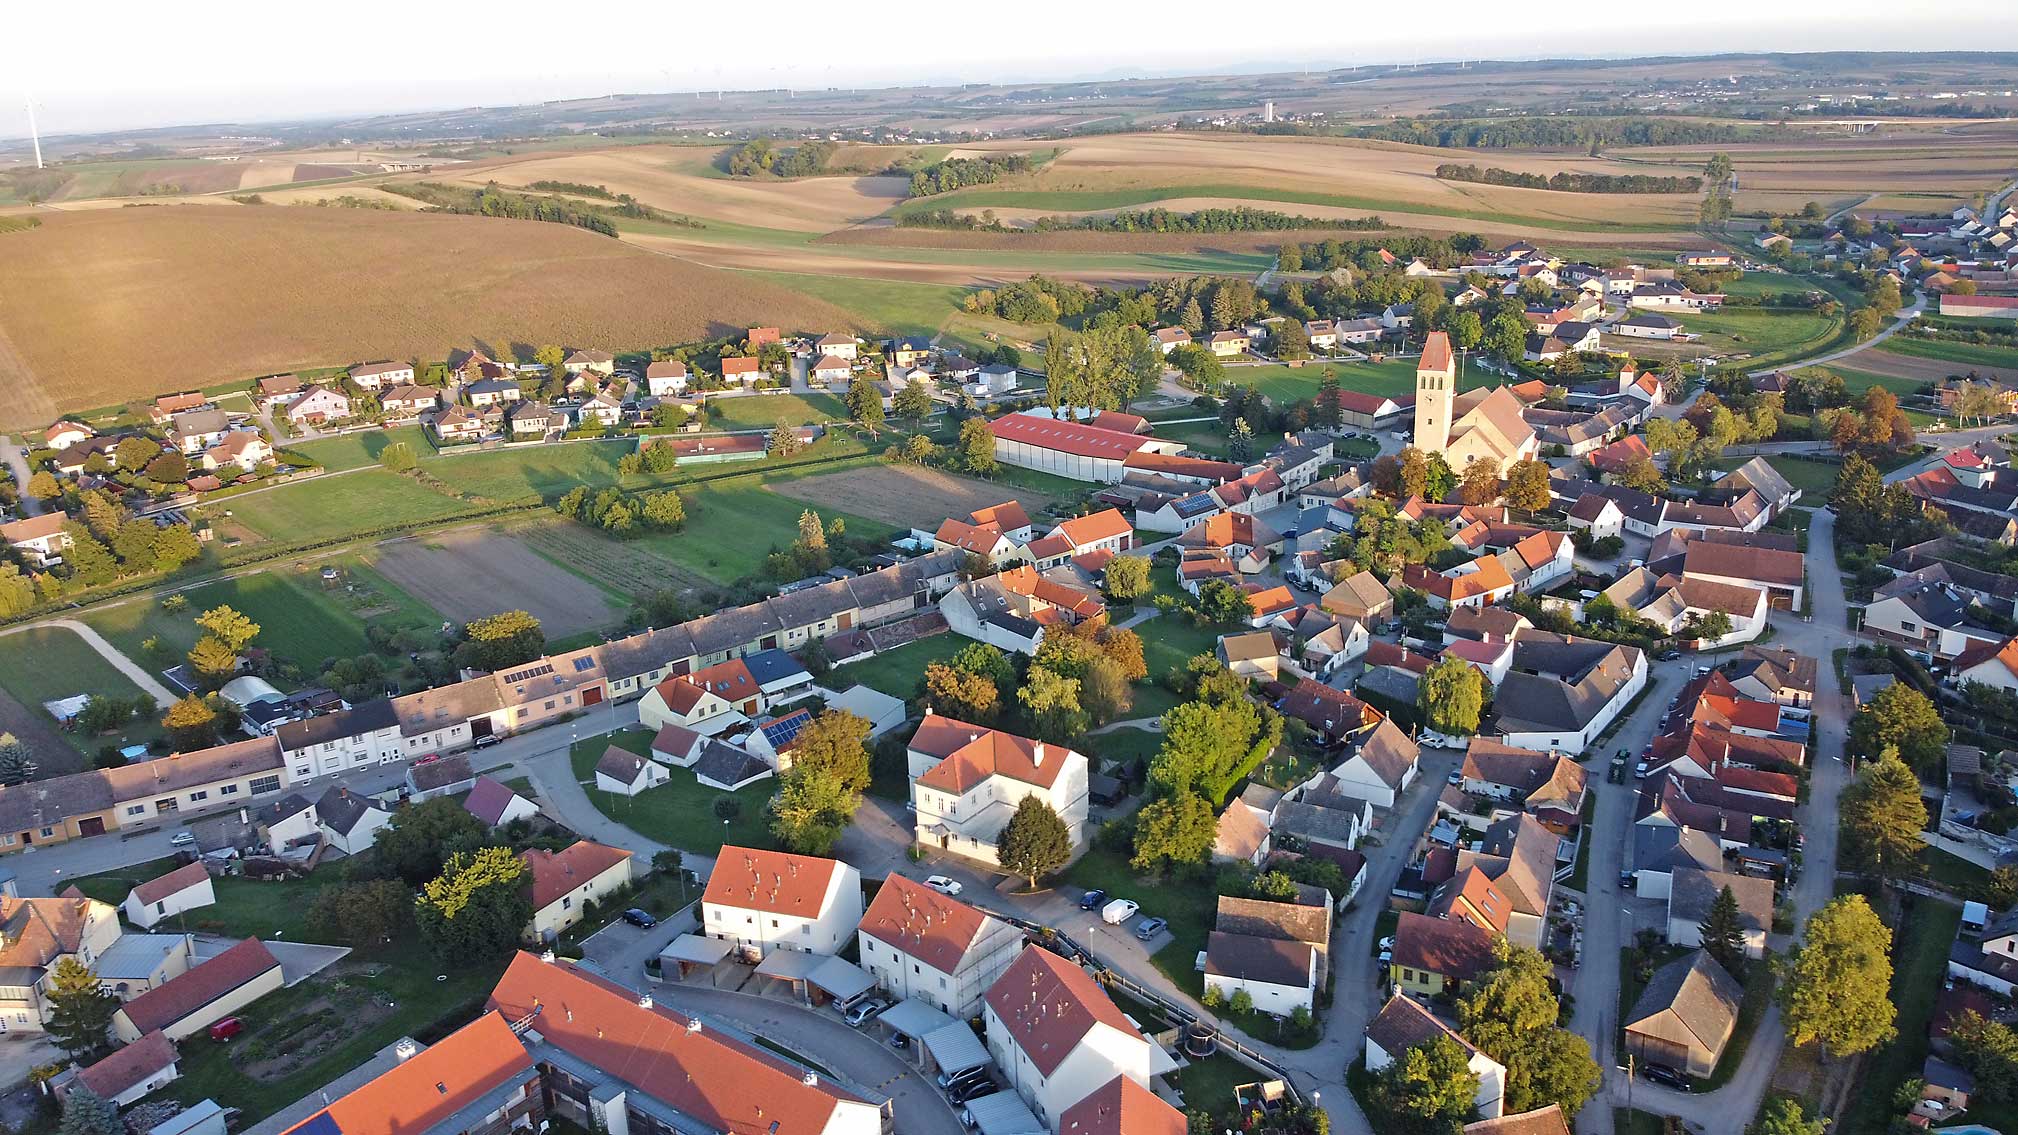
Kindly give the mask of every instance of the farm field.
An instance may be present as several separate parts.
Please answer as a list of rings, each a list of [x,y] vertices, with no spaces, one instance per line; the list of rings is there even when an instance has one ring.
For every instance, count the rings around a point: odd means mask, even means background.
[[[1802,368],[1794,373],[1801,375],[1820,373],[1832,373],[1842,378],[1848,391],[1855,397],[1859,397],[1871,386],[1881,386],[1903,399],[1919,394],[1927,388],[1927,382],[1921,379],[1846,368],[1831,363],[1816,367]],[[1872,360],[1878,352],[1853,356],[1860,363]]]
[[[628,600],[666,589],[693,592],[711,588],[715,582],[712,578],[687,570],[635,542],[617,539],[595,528],[554,517],[510,525],[509,535],[555,564],[581,576],[613,597]]]
[[[1903,335],[1895,335],[1884,342],[1881,349],[1887,353],[1948,363],[1965,370],[1969,368],[1994,368],[2005,371],[2018,370],[2018,350],[1990,345],[1915,338]]]
[[[753,276],[829,303],[855,319],[863,328],[896,335],[930,334],[938,330],[958,311],[965,289],[940,283],[819,275],[786,271],[755,271]]]
[[[904,527],[934,528],[941,519],[966,515],[976,509],[1014,498],[1041,529],[1045,526],[1040,517],[1058,499],[1051,494],[1027,488],[1006,488],[994,483],[912,466],[872,465],[837,473],[822,473],[781,482],[772,490],[823,511],[841,509],[863,513],[873,520]]]
[[[1699,345],[1707,351],[1749,354],[1744,363],[1746,369],[1761,368],[1780,361],[1795,359],[1825,350],[1843,331],[1844,319],[1804,310],[1749,308],[1687,314],[1683,325],[1690,331],[1702,335]]]
[[[41,703],[77,695],[104,694],[125,698],[138,697],[142,691],[68,628],[30,628],[0,638],[0,686],[42,723],[52,725]],[[70,731],[61,734],[80,754],[93,755],[101,744],[125,745],[152,742],[162,734],[153,716],[129,722],[125,730],[103,737],[84,737]],[[44,772],[59,771],[52,758]]]
[[[846,419],[847,413],[839,398],[825,393],[798,394],[780,392],[710,399],[707,403],[713,428],[724,430],[770,429],[781,422],[794,426]]]
[[[206,584],[180,593],[188,600],[186,610],[174,613],[163,610],[158,601],[139,599],[94,609],[83,618],[130,658],[155,670],[177,663],[204,632],[193,621],[202,612],[221,605],[230,606],[261,626],[254,645],[302,667],[305,672],[318,672],[325,660],[362,654],[370,649],[364,634],[364,621],[335,593],[325,591],[313,572],[304,567],[298,572],[279,569]],[[152,654],[141,645],[152,638],[161,644]]]
[[[316,478],[299,484],[223,499],[212,512],[230,512],[229,520],[262,542],[305,543],[334,539],[369,530],[431,523],[476,511],[476,505],[432,491],[414,479],[376,469],[365,469],[339,476]]]
[[[376,464],[383,449],[396,442],[405,442],[418,457],[432,452],[422,427],[415,425],[344,434],[340,436],[290,444],[283,447],[311,459],[328,471],[334,472]]]
[[[1853,364],[1859,370],[1871,375],[1914,384],[1926,384],[1973,371],[1982,378],[2018,383],[2018,359],[2011,359],[1997,365],[1979,365],[1897,352],[1891,348],[1900,338],[1896,336],[1872,348],[1864,350],[1838,361]]]
[[[507,610],[524,609],[538,619],[550,640],[607,627],[624,611],[603,589],[519,539],[516,532],[496,527],[469,527],[378,546],[374,555],[374,570],[404,592],[458,623]]]
[[[0,427],[42,424],[63,412],[137,400],[168,389],[245,380],[254,375],[368,357],[438,358],[476,342],[499,354],[519,343],[557,342],[627,348],[676,343],[751,325],[844,326],[844,314],[832,306],[755,278],[726,276],[565,225],[450,215],[331,209],[236,207],[123,209],[48,215],[38,228],[8,235],[8,269],[0,282]]]
[[[1924,212],[1992,190],[2010,181],[2010,170],[2018,161],[2018,143],[2008,138],[1976,137],[1965,140],[1913,127],[1872,137],[1795,139],[1707,146],[1629,148],[1616,151],[1620,157],[1699,170],[1714,151],[1729,153],[1740,184],[1733,203],[1737,210],[1798,211],[1808,199],[1832,209],[1854,204],[1873,194],[1879,199],[1859,209],[1861,213],[1903,209]]]
[[[759,571],[768,553],[788,547],[796,537],[798,518],[807,506],[766,486],[765,474],[756,473],[680,487],[687,509],[687,526],[680,532],[647,534],[634,542],[686,571],[724,585]],[[818,509],[824,521],[842,518],[850,535],[883,536],[893,529],[889,524],[838,509]]]

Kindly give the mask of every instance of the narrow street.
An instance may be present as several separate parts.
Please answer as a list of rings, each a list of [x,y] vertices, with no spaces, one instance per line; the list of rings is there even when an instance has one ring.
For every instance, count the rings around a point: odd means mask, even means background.
[[[32,475],[25,448],[8,435],[0,434],[0,459],[5,461],[18,493],[18,508],[23,517],[39,516],[43,510],[41,501],[28,494],[28,484]]]

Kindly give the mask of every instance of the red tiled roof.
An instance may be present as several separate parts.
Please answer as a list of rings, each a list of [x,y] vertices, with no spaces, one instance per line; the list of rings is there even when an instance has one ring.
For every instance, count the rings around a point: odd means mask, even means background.
[[[756,373],[760,366],[760,359],[744,357],[723,357],[721,361],[722,371],[725,377]]]
[[[1184,1135],[1188,1128],[1185,1116],[1153,1093],[1125,1075],[1117,1075],[1105,1085],[1090,1092],[1060,1116],[1058,1135]]]
[[[316,1122],[325,1116],[342,1135],[406,1135],[427,1131],[502,1086],[534,1077],[534,1061],[503,1016],[493,1010],[338,1099],[290,1130],[327,1130],[327,1124]]]
[[[1073,547],[1078,548],[1104,540],[1127,535],[1133,531],[1131,525],[1118,509],[1109,508],[1089,515],[1071,518],[1059,524],[1055,532],[1061,532],[1070,540]]]
[[[1083,457],[1110,460],[1121,460],[1144,447],[1149,439],[1098,428],[1090,425],[1018,413],[1006,415],[991,422],[989,426],[997,438]]]
[[[1447,920],[1410,912],[1402,912],[1397,923],[1392,960],[1393,965],[1437,974],[1456,981],[1475,980],[1495,964],[1493,953],[1494,933],[1463,920]]]
[[[1590,464],[1602,471],[1614,473],[1622,472],[1641,457],[1651,459],[1651,451],[1639,435],[1631,435],[1591,452],[1587,458]]]
[[[558,853],[536,848],[527,849],[522,856],[532,875],[532,902],[535,912],[544,909],[578,887],[586,884],[614,866],[631,858],[632,852],[581,839]]]
[[[1097,983],[1080,967],[1039,946],[1025,948],[989,989],[985,1001],[1003,1023],[1010,1038],[1045,1077],[1052,1074],[1096,1024],[1104,1024],[1128,1036],[1140,1038],[1140,1034]]]
[[[1799,553],[1698,540],[1689,542],[1684,562],[1684,575],[1709,575],[1748,580],[1785,586],[1799,586],[1804,580],[1804,557]]]
[[[279,962],[258,938],[247,938],[180,975],[125,1003],[121,1010],[137,1030],[147,1032],[168,1027],[279,966]]]
[[[1423,353],[1416,368],[1421,371],[1443,371],[1451,368],[1453,356],[1448,334],[1442,331],[1432,331],[1426,337]]]
[[[722,847],[702,899],[706,902],[743,909],[813,918],[820,914],[839,864],[831,859],[728,845]]]
[[[1043,743],[999,730],[973,726],[930,713],[912,736],[911,749],[940,756],[940,761],[915,780],[921,786],[961,795],[993,775],[1047,788],[1055,784],[1060,771],[1074,751],[1061,745]],[[942,754],[935,751],[950,743],[954,746]]]
[[[969,522],[976,525],[993,525],[1006,532],[1028,527],[1032,524],[1021,502],[1012,499],[999,504],[974,510],[968,517]]]
[[[686,676],[688,681],[733,703],[759,695],[760,687],[743,660],[738,658],[710,666]]]
[[[1161,453],[1153,450],[1143,449],[1129,454],[1124,461],[1124,468],[1163,474],[1196,478],[1208,478],[1218,482],[1234,480],[1242,475],[1243,467],[1236,463]]]
[[[201,862],[193,862],[143,883],[133,889],[131,895],[144,905],[156,903],[170,896],[207,880],[209,876]]]
[[[878,891],[859,924],[859,930],[948,975],[957,973],[961,962],[987,922],[987,916],[964,903],[938,893],[905,876],[892,872]]]
[[[66,512],[52,511],[33,517],[24,518],[0,524],[0,539],[13,544],[48,537],[59,533],[68,518]]]
[[[153,1030],[88,1067],[79,1070],[78,1079],[90,1091],[104,1099],[112,1099],[174,1063],[177,1057],[174,1043],[159,1030]]]
[[[857,1098],[822,1077],[808,1085],[795,1065],[707,1026],[689,1030],[689,1018],[663,1006],[643,1007],[633,992],[565,963],[545,963],[523,952],[516,956],[492,994],[490,1005],[512,1021],[538,1012],[535,1026],[545,1042],[727,1135],[822,1135],[839,1102]]]

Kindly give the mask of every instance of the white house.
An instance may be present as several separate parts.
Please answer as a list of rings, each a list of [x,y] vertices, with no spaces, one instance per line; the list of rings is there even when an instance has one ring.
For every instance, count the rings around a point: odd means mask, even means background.
[[[1023,931],[892,871],[879,889],[857,928],[857,943],[862,967],[875,977],[880,988],[895,998],[921,1000],[962,1021],[978,1014],[983,996],[1024,946]]]
[[[1498,735],[1506,745],[1535,750],[1582,751],[1646,685],[1647,665],[1644,652],[1634,647],[1526,629],[1517,632],[1511,667],[1497,690],[1493,718],[1484,731]]]
[[[82,1087],[122,1109],[179,1078],[175,1045],[164,1032],[156,1030],[104,1057],[92,1065],[59,1076],[50,1084],[62,1097],[75,1087]]]
[[[1976,682],[2003,690],[2018,691],[2018,639],[2006,639],[2000,642],[1978,644],[1957,657],[1953,671],[1954,680],[1959,683]]]
[[[720,851],[702,899],[702,927],[706,936],[735,943],[747,958],[758,959],[772,950],[780,949],[831,955],[841,952],[862,921],[863,907],[860,873],[854,866],[829,859],[726,845]]]
[[[1285,1017],[1299,1008],[1312,1011],[1319,979],[1317,950],[1305,943],[1215,930],[1209,933],[1204,972],[1204,987],[1228,998],[1241,991],[1247,992],[1257,1010]]]
[[[150,929],[162,920],[190,910],[213,905],[216,900],[212,880],[201,862],[192,862],[137,886],[130,891],[121,908],[130,923],[143,929]]]
[[[382,361],[364,364],[353,368],[349,371],[350,382],[361,389],[374,391],[386,387],[412,383],[417,375],[411,363]]]
[[[921,845],[993,864],[999,862],[997,840],[1024,797],[1036,796],[1050,806],[1064,822],[1075,851],[1086,846],[1089,805],[1089,765],[1086,757],[1072,749],[970,724],[936,714],[928,714],[906,746],[917,840]]]
[[[1497,1118],[1502,1114],[1506,1068],[1471,1045],[1414,999],[1402,993],[1395,993],[1367,1025],[1365,1032],[1365,1064],[1367,1071],[1377,1074],[1412,1049],[1441,1037],[1455,1041],[1465,1052],[1468,1068],[1479,1079],[1475,1105],[1481,1119]]]
[[[292,783],[373,764],[399,760],[408,756],[404,742],[400,717],[390,699],[376,698],[350,708],[282,724],[274,731],[284,759],[292,774]]]
[[[296,425],[316,425],[351,417],[350,399],[332,388],[316,386],[311,388],[287,407],[286,414],[289,421]]]
[[[826,355],[815,361],[809,368],[809,377],[811,381],[825,385],[849,382],[852,372],[852,365],[844,359],[831,355]]]
[[[330,844],[347,855],[357,855],[374,845],[377,832],[391,821],[392,812],[370,797],[352,791],[341,785],[333,785],[317,800],[315,808],[319,830]]]
[[[1057,1124],[1068,1109],[1119,1074],[1147,1088],[1150,1078],[1162,1070],[1160,1049],[1143,1036],[1085,970],[1048,950],[1035,948],[1023,950],[988,991],[982,1008],[987,1045],[1005,1084],[1020,1095],[1046,1127]]]
[[[1383,719],[1377,726],[1358,735],[1352,753],[1331,771],[1342,791],[1381,807],[1392,808],[1398,796],[1412,784],[1418,772],[1419,747],[1390,719]]]
[[[20,552],[33,564],[43,564],[59,557],[72,546],[71,535],[62,527],[69,518],[63,511],[50,511],[34,517],[28,517],[0,524],[0,541]]]
[[[995,363],[981,367],[973,379],[962,384],[963,391],[978,398],[986,398],[999,395],[1014,389],[1018,381],[1018,368],[1009,364]]]
[[[1624,522],[1624,512],[1609,498],[1592,493],[1581,496],[1568,511],[1567,517],[1570,528],[1588,531],[1593,538],[1601,539],[1607,537],[1621,535]]]
[[[559,852],[530,847],[521,855],[531,877],[531,901],[534,913],[525,935],[541,942],[552,942],[560,933],[581,920],[584,907],[633,882],[633,853],[582,839]]]
[[[274,449],[257,430],[246,429],[229,432],[215,444],[202,453],[198,463],[204,469],[214,471],[230,468],[247,473],[254,471],[259,465],[272,459]]]
[[[664,765],[611,744],[595,767],[596,785],[599,790],[631,798],[670,779],[670,772]]]
[[[464,802],[464,808],[492,829],[520,819],[529,819],[538,814],[537,804],[491,776],[479,776]]]
[[[639,701],[640,722],[647,728],[659,729],[667,725],[676,725],[705,736],[715,736],[746,720],[748,716],[724,696],[682,675],[663,680]]]
[[[645,372],[648,394],[653,397],[665,397],[684,393],[688,386],[690,376],[685,364],[677,360],[663,360],[649,364]]]
[[[854,335],[836,332],[822,336],[814,345],[823,354],[846,360],[855,360],[858,356],[858,342]]]

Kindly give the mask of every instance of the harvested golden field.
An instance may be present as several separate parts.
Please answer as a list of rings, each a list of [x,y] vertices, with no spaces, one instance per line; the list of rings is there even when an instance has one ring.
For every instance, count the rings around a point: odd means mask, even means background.
[[[1736,209],[1794,212],[1811,199],[1833,208],[1851,205],[1873,194],[1887,202],[1870,208],[1942,211],[1942,203],[1991,192],[2009,182],[2018,168],[2018,137],[1996,132],[1911,129],[1866,136],[1820,137],[1809,143],[1765,142],[1721,147],[1731,157],[1738,179]],[[1719,147],[1695,146],[1617,151],[1653,165],[1649,172],[1699,171]]]
[[[7,270],[0,273],[0,426],[32,425],[71,412],[283,370],[379,357],[430,359],[476,342],[498,354],[524,342],[627,349],[684,341],[759,324],[798,328],[847,326],[840,309],[768,282],[715,272],[568,226],[441,214],[287,207],[111,209],[44,216],[41,227],[5,237]]]
[[[854,227],[820,237],[817,246],[953,249],[1035,252],[1141,253],[1183,251],[1272,252],[1288,241],[1312,242],[1335,236],[1345,239],[1358,239],[1378,234],[1361,231],[1322,229],[1228,233],[1125,233],[1072,230],[1028,231],[1013,233],[906,227],[879,224]],[[1008,224],[1011,219],[998,211],[998,217]]]
[[[1687,194],[1584,194],[1440,181],[1433,174],[1438,164],[1453,161],[1547,174],[1559,171],[1619,174],[1647,172],[1644,167],[1580,155],[1457,151],[1362,140],[1225,134],[1154,133],[1074,139],[1064,144],[1055,158],[1034,173],[980,188],[1060,195],[1053,211],[1070,210],[1072,197],[1170,188],[1243,187],[1287,192],[1313,198],[1302,202],[1260,196],[1241,202],[1294,213],[1322,205],[1356,214],[1416,211],[1434,215],[1518,221],[1524,218],[1554,223],[1671,225],[1692,222],[1698,197]],[[1033,149],[1027,142],[978,144],[975,149],[1015,152]],[[1045,208],[1054,203],[1033,199],[1027,206]]]
[[[774,229],[824,233],[880,215],[906,196],[907,181],[897,177],[842,176],[787,180],[747,180],[713,176],[701,171],[715,151],[663,146],[639,146],[597,151],[544,155],[410,176],[420,180],[444,180],[479,186],[493,179],[503,186],[523,187],[542,180],[601,185],[666,211],[698,218]]]
[[[772,491],[821,508],[843,511],[897,525],[933,528],[944,518],[964,516],[976,509],[1015,500],[1034,518],[1057,501],[1053,495],[1037,490],[1010,487],[914,466],[872,465],[840,472],[784,480],[768,486]]]

